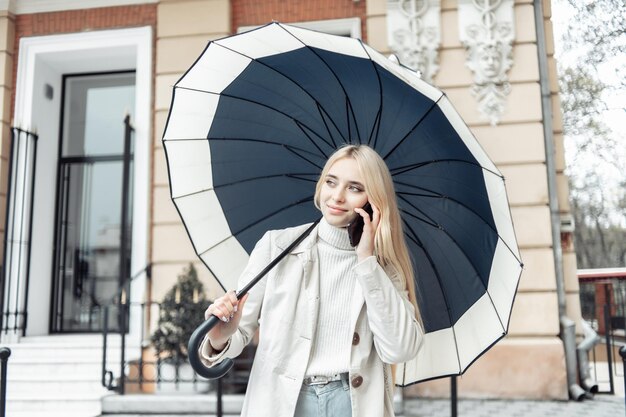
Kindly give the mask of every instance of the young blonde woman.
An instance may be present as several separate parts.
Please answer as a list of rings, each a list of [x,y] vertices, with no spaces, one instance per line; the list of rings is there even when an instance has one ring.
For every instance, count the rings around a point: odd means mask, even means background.
[[[375,151],[365,145],[349,145],[339,149],[327,161],[315,189],[315,203],[324,215],[318,226],[302,242],[238,302],[233,291],[216,300],[206,311],[205,316],[215,315],[223,321],[208,333],[200,348],[202,361],[209,367],[224,359],[236,357],[251,340],[258,327],[260,336],[241,416],[304,417],[393,417],[393,383],[391,365],[408,361],[417,355],[423,336],[415,301],[414,277],[404,237],[391,176],[385,163]],[[267,232],[257,244],[239,281],[240,289],[304,231],[308,225]],[[351,247],[346,227],[359,215],[364,223],[361,239],[356,247]],[[369,201],[373,212],[371,217],[361,208]]]

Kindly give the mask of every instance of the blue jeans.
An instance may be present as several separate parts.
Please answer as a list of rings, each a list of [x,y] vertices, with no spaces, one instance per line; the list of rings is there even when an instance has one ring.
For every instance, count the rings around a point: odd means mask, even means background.
[[[314,385],[308,386],[303,384],[300,391],[294,417],[352,417],[349,381],[346,373],[346,377],[339,381],[335,381],[324,385]]]

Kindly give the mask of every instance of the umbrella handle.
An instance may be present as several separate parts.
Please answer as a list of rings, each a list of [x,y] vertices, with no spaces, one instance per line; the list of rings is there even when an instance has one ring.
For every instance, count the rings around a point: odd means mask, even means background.
[[[232,367],[234,363],[229,357],[220,363],[210,368],[204,365],[200,359],[199,348],[207,333],[220,322],[219,318],[213,315],[211,317],[198,327],[197,327],[190,338],[188,345],[188,358],[192,367],[197,374],[208,379],[215,379],[223,377]]]

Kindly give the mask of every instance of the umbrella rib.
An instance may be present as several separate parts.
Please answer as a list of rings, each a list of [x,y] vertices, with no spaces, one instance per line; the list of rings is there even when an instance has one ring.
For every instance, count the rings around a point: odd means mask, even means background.
[[[258,224],[267,219],[277,214],[278,214],[284,210],[313,200],[313,197],[308,197],[282,207],[260,219],[244,227],[238,231],[233,233],[229,236],[214,244],[197,255],[200,257],[232,237],[234,237],[239,234]]]
[[[444,195],[438,192],[422,187],[401,182],[395,180],[395,183],[401,185],[422,190],[437,195],[432,195],[417,193],[413,193],[402,191],[397,191],[396,194],[401,195],[408,195],[420,197],[435,198],[444,198],[457,204],[461,206],[474,214],[490,228],[498,237],[498,239],[502,241],[505,246],[518,262],[521,263],[521,260],[517,258],[515,253],[504,239],[501,238],[497,230],[490,224],[481,216],[474,210],[459,200]],[[403,200],[408,202],[404,197]],[[439,227],[437,224],[435,227]]]
[[[434,260],[430,256],[428,252],[422,242],[417,235],[417,234],[413,229],[407,222],[403,220],[404,225],[411,232],[412,238],[410,235],[409,238],[415,243],[422,248],[424,254],[431,266],[433,270],[440,287],[442,296],[446,305],[448,318],[455,342],[454,344],[456,353],[459,372],[461,371],[460,357],[456,335],[456,333],[450,311],[450,305],[445,292],[443,289],[442,279],[435,265]]]
[[[351,129],[350,116],[349,107],[350,109],[350,103],[346,96],[345,104],[346,108],[345,112],[346,116],[346,124],[348,128],[348,138],[350,142],[352,139]]]
[[[324,138],[316,132],[310,127],[305,124],[282,111],[278,109],[263,103],[258,102],[247,98],[235,96],[230,94],[224,93],[223,92],[219,93],[186,87],[179,86],[175,86],[174,89],[180,89],[202,93],[206,94],[210,94],[219,96],[226,97],[247,102],[264,107],[282,115],[298,124],[299,123],[308,128],[312,132],[321,140],[330,146],[332,145]]]
[[[321,155],[323,155],[326,160],[328,157],[325,153],[318,145],[309,135],[304,128],[304,125],[302,124],[298,121],[294,119],[294,121],[296,125],[315,147],[317,148]],[[333,146],[334,144],[334,139],[333,141]],[[332,136],[331,139],[332,141]]]
[[[177,196],[178,197],[172,197],[172,200],[176,200],[207,192],[210,191],[214,191],[218,189],[252,181],[274,178],[283,177],[291,178],[303,181],[314,182],[317,181],[301,177],[299,176],[312,175],[316,175],[318,174],[304,173],[297,173],[293,174],[291,173],[289,174],[279,174],[263,176],[249,178],[228,183],[221,184],[213,187],[214,188],[208,188]]]
[[[484,222],[491,230],[497,234],[499,232],[493,227],[484,219],[473,209],[462,202],[452,197],[446,196],[436,191],[426,188],[415,185],[408,184],[397,181],[396,180],[396,184],[418,189],[428,192],[433,194],[414,193],[403,191],[397,191],[397,194],[411,196],[424,197],[436,199],[446,199],[455,203],[461,206],[467,210],[474,214]]]
[[[379,86],[379,107],[373,128],[369,135],[367,144],[370,145],[371,143],[372,136],[376,130],[376,134],[374,137],[374,142],[372,145],[373,148],[376,148],[378,137],[379,130],[380,126],[380,116],[382,112],[383,104],[383,92],[382,83],[378,69],[373,60],[370,54],[367,50],[362,40],[358,39],[360,45],[364,52],[368,57],[372,66],[377,77],[378,82]]]
[[[295,149],[301,152],[308,153],[312,155],[318,155],[314,153],[302,148],[291,145],[287,145],[282,143],[266,140],[254,138],[235,138],[223,137],[209,136],[204,138],[176,138],[164,139],[163,142],[170,142],[177,143],[175,142],[198,141],[206,141],[210,140],[217,141],[232,141],[253,142],[260,143],[288,148]],[[328,157],[320,150],[325,158]],[[312,163],[312,165],[317,166],[316,164]]]
[[[318,168],[320,171],[324,168],[315,164],[315,163],[301,155],[289,146],[285,146],[286,149],[290,152],[295,155],[299,158]],[[326,157],[322,151],[318,148],[322,154],[323,155]]]
[[[327,122],[325,116],[324,118],[324,114],[327,114],[323,109],[319,102],[316,102],[316,106],[317,106],[320,117],[325,126],[330,139],[331,140],[333,144],[333,148],[337,148],[337,145],[334,139]],[[337,130],[337,131],[345,141],[345,139],[342,134],[337,127],[332,119],[331,120],[331,121]]]
[[[344,140],[345,140],[340,130],[326,110],[324,109],[316,98],[312,96],[310,92],[305,89],[304,87],[287,75],[282,72],[255,58],[249,56],[238,51],[218,43],[214,43],[217,45],[232,52],[251,60],[279,74],[294,84],[303,92],[313,100],[319,108],[321,108],[330,120]],[[278,26],[283,27],[279,23]],[[294,35],[286,31],[292,36]],[[332,141],[332,134],[331,139]]]
[[[248,225],[233,234],[233,235],[237,235],[260,223],[265,220],[280,213],[285,210],[303,203],[309,202],[313,200],[313,197],[307,197],[307,198],[299,200],[293,203],[284,206],[267,215]]]
[[[346,114],[349,140],[352,142],[352,138],[351,127],[352,123],[349,121],[352,116],[352,121],[354,125],[356,132],[357,139],[358,143],[361,143],[361,138],[358,126],[354,112],[351,102],[346,95]]]
[[[459,245],[455,238],[444,228],[439,224],[435,223],[433,219],[405,198],[398,196],[400,198],[424,216],[429,220],[436,224],[435,226],[452,240],[456,246],[466,259],[474,270],[477,276],[480,278],[480,282],[486,293],[488,290],[484,284],[476,266],[465,251]],[[411,213],[404,211],[407,215],[417,218],[416,216]]]
[[[173,201],[175,201],[179,199],[188,197],[204,193],[211,191],[214,191],[214,188],[208,188],[204,189],[185,194],[174,197],[173,196],[171,197]]]
[[[492,306],[498,320],[501,326],[503,332],[506,333],[506,329],[498,311],[497,307],[496,307],[491,295],[487,289],[486,293]]]
[[[279,26],[310,51],[317,56],[320,61],[324,64],[333,75],[341,88],[347,101],[349,102],[349,97],[345,88],[343,84],[335,72],[329,64],[309,45],[308,45],[288,30],[284,26],[279,24]],[[353,118],[356,122],[356,118],[353,112],[351,104],[350,108]],[[359,135],[358,128],[357,126],[357,135]],[[360,136],[358,136],[359,144],[360,142]],[[350,125],[348,122],[348,129]]]
[[[442,279],[439,273],[433,260],[426,249],[421,240],[411,226],[404,219],[403,221],[405,227],[410,233],[409,238],[422,249],[426,258],[430,264],[441,289],[441,293],[447,308],[446,309],[450,325],[450,329],[452,330],[455,341],[455,347],[459,369],[461,370],[460,360],[460,356],[458,350],[458,345],[456,342],[456,335],[453,322],[450,311],[450,305],[446,295],[443,289]]]
[[[426,161],[422,162],[399,167],[394,169],[391,176],[403,174],[410,171],[416,169],[433,164],[447,162],[456,162],[463,163],[479,167],[483,170],[493,174],[503,179],[505,178],[500,174],[491,170],[488,168],[484,167],[478,163],[466,160],[460,159],[451,158],[447,159],[439,159],[430,161]]]
[[[421,218],[416,215],[405,210],[403,210],[401,209],[402,212],[411,217],[423,223],[435,228],[439,228],[439,227],[436,223],[429,221],[431,219],[425,219]],[[401,198],[401,196],[398,196],[398,198]]]
[[[466,252],[459,246],[457,241],[442,227],[438,224],[437,227],[442,231],[454,242],[456,246],[464,256],[470,264],[478,276],[480,277],[477,268],[472,261]],[[505,330],[504,325],[487,287],[486,288],[481,278],[480,282],[483,286],[488,297],[494,309],[495,313],[502,328],[504,332]],[[430,220],[432,220],[428,215],[421,210],[416,207],[411,203],[403,197],[399,196],[404,201]],[[499,239],[504,243],[515,258],[517,259],[506,243],[499,235],[495,229],[494,231]],[[459,204],[471,211],[475,214],[480,218],[473,210],[463,204],[459,202]],[[411,213],[405,211],[406,214],[419,219],[419,218]],[[424,195],[425,197],[429,196]]]
[[[406,134],[403,138],[398,141],[394,146],[383,158],[385,161],[409,136],[430,113],[437,105],[441,97],[434,102],[432,105],[422,116]]]
[[[257,139],[251,138],[236,138],[214,137],[204,138],[182,139],[180,140],[193,141],[206,141],[207,139],[217,141],[247,141],[252,142],[263,143],[269,145],[279,146],[284,148],[301,159],[307,162],[311,165],[317,169],[321,171],[322,167],[313,162],[297,152],[295,150],[305,153],[315,155],[315,154],[304,149],[290,145],[264,140]],[[326,159],[326,155],[318,148],[322,154]]]
[[[196,247],[196,244],[193,239],[188,227],[187,222],[184,218],[177,204],[174,204],[175,209],[182,220],[183,226],[189,238],[193,248],[195,252],[209,271],[216,279],[221,288],[226,292],[227,290],[221,282],[217,277],[218,276],[201,256]],[[170,196],[174,203],[175,203],[176,198],[173,197],[171,193],[171,177],[170,179]],[[193,193],[196,194],[203,191]],[[168,171],[168,177],[169,175],[169,169]]]
[[[317,155],[314,153],[299,147],[294,146],[276,142],[251,138],[236,138],[214,137],[209,136],[208,139],[218,141],[245,141],[263,143],[265,144],[283,147],[301,159],[307,162],[313,166],[317,169],[321,170],[323,168],[301,155],[297,152],[295,150],[313,155]],[[316,145],[317,148],[324,157],[327,158],[323,151]],[[306,134],[307,133],[303,131]]]

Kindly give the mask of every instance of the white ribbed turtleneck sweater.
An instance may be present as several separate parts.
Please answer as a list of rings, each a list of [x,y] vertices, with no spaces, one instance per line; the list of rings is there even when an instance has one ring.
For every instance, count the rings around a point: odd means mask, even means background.
[[[348,236],[347,229],[332,226],[322,219],[318,228],[318,241],[317,245],[319,262],[320,290],[320,302],[318,320],[310,358],[305,376],[324,375],[332,375],[348,371],[352,338],[349,320],[349,308],[353,291],[356,284],[356,275],[353,269],[357,262],[357,256],[354,248],[350,245]]]

